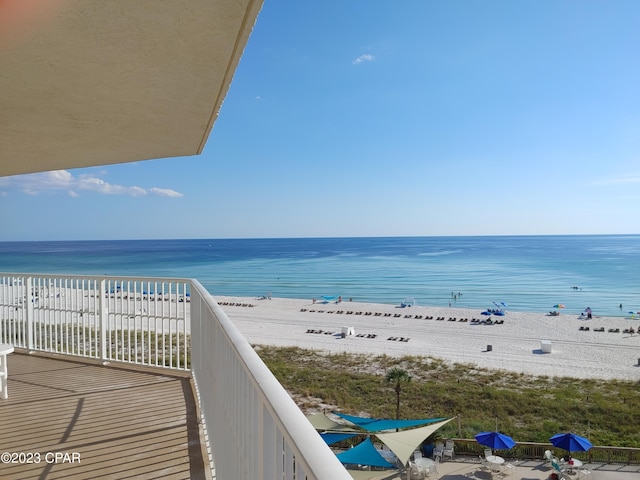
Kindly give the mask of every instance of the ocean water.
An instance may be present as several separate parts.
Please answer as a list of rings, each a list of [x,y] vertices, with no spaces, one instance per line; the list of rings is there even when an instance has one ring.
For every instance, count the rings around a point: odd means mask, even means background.
[[[579,313],[590,306],[595,315],[624,316],[640,311],[640,235],[604,235],[596,236],[412,237],[362,238],[244,239],[210,239],[109,241],[0,242],[0,272],[196,278],[214,295],[255,296],[270,294],[275,297],[306,298],[340,295],[346,300],[398,304],[410,296],[418,304],[485,309],[504,302],[510,310],[548,312],[557,304],[565,304],[564,314]]]

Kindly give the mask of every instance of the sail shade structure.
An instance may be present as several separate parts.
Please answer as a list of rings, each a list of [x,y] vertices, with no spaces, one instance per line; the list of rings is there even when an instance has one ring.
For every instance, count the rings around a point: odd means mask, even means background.
[[[455,417],[429,425],[404,431],[387,433],[379,433],[375,436],[386,445],[398,458],[403,465],[406,465],[411,455],[426,438],[455,418]]]
[[[369,432],[377,432],[387,430],[392,430],[420,426],[444,420],[442,417],[437,418],[425,419],[399,420],[370,418],[353,416],[335,412],[334,414],[352,423]]]
[[[354,464],[390,468],[395,468],[395,465],[388,462],[380,455],[373,445],[370,439],[367,438],[357,446],[337,455],[337,458],[344,464]]]
[[[340,441],[360,435],[359,433],[339,433],[327,432],[325,433],[320,433],[320,435],[327,445],[331,445]]]
[[[306,417],[316,430],[324,431],[339,432],[347,432],[362,433],[361,430],[355,429],[353,426],[340,423],[334,421],[325,415],[323,412],[312,414]]]

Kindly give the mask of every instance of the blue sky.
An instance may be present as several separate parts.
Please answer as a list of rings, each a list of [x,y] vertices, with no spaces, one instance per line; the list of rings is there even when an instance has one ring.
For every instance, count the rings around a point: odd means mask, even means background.
[[[4,178],[0,178],[0,240],[16,240],[437,235],[604,234],[640,233],[637,220],[640,203],[640,28],[640,2],[577,0],[430,1],[332,0],[309,2],[266,0],[203,155]]]

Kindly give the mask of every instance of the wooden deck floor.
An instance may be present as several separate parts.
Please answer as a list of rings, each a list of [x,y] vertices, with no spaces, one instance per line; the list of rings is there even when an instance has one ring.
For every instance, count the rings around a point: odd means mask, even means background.
[[[0,478],[25,479],[210,479],[191,380],[187,375],[167,370],[130,368],[126,366],[106,366],[58,357],[48,357],[15,353],[8,356],[9,379],[7,400],[0,399],[0,452],[32,453],[32,457],[16,458],[18,462],[28,460],[39,463],[7,463],[1,457]]]

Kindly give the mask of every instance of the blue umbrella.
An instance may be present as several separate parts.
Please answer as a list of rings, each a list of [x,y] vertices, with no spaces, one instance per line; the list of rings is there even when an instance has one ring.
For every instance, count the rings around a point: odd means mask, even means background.
[[[509,449],[515,446],[516,442],[509,436],[498,432],[482,432],[474,436],[476,441],[482,445],[487,446],[493,449]]]
[[[566,450],[570,452],[575,451],[585,451],[589,450],[592,446],[591,442],[586,438],[577,435],[572,433],[562,433],[554,435],[550,438],[550,442],[556,447]]]

